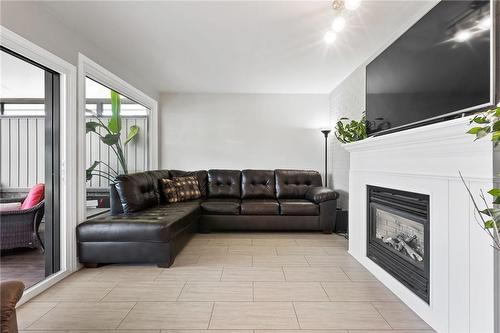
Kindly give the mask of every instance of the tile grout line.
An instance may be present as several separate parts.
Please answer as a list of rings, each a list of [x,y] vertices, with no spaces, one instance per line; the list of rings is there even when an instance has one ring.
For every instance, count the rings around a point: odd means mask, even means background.
[[[281,266],[281,269],[283,276],[285,282],[289,282],[288,281],[286,277],[285,271],[284,270],[284,266]]]
[[[118,329],[126,318],[130,313],[136,306],[138,303],[139,302],[135,302],[133,306],[131,308],[126,314],[120,322],[116,327],[115,329]]]
[[[390,328],[394,330],[396,328],[393,328],[387,320],[379,310],[373,303],[371,300],[369,303],[384,320]]]
[[[321,286],[329,301],[332,302],[332,298],[331,300],[330,296],[323,285],[324,282],[320,281],[319,284],[320,282],[320,286]]]
[[[101,303],[104,299],[107,296],[120,284],[119,280],[108,292],[97,301],[97,303]]]
[[[212,307],[210,318],[208,323],[207,330],[211,328],[210,327],[213,315],[215,309],[215,305],[216,303],[214,300]]]
[[[223,275],[225,267],[223,264],[220,275],[219,282],[222,282]]]
[[[41,316],[25,328],[20,331],[25,330],[26,330],[30,328],[44,317],[51,311],[56,308],[60,303],[61,305],[61,301],[55,301],[56,305],[55,306],[51,308]]]
[[[354,281],[353,281],[349,275],[350,274],[345,273],[347,272],[342,268],[343,267],[339,265],[338,268],[346,275],[350,282],[356,282]]]
[[[178,302],[186,285],[187,285],[188,281],[186,281],[188,280],[184,281],[184,283],[179,293],[179,294],[176,299],[176,302]]]
[[[290,302],[292,303],[292,308],[293,306],[294,313],[296,317],[297,323],[300,331],[302,329],[300,323],[297,313],[295,306],[295,302],[294,301]]]

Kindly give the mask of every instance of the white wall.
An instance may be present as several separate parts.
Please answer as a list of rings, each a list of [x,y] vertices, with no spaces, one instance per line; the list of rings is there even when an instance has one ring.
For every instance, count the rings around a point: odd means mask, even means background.
[[[98,48],[90,41],[83,38],[68,26],[63,23],[55,16],[46,10],[39,2],[33,1],[0,1],[0,24],[10,30],[76,66],[78,58],[78,52],[82,53],[145,93],[154,99],[158,99],[158,91],[151,85],[147,82],[147,78],[143,78],[132,70],[133,64],[125,64],[118,62],[112,54],[105,53]],[[123,36],[117,36],[117,38],[123,38]]]
[[[160,168],[176,168],[189,170],[214,168],[239,169],[251,168],[260,169],[294,168],[301,169],[313,169],[324,173],[324,138],[320,129],[329,125],[329,106],[328,95],[262,94],[173,94],[165,93],[160,96]]]

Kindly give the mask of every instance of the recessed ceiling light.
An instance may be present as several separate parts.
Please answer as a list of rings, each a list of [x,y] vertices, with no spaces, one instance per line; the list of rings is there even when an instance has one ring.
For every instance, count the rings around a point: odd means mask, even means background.
[[[349,10],[355,10],[360,7],[361,1],[361,0],[345,0],[345,8]]]
[[[337,16],[333,21],[331,27],[334,32],[339,32],[343,30],[345,28],[346,22],[345,18],[341,16]]]
[[[472,33],[468,30],[461,30],[456,33],[455,38],[458,42],[464,42],[468,40],[472,37]]]
[[[324,37],[324,41],[328,44],[329,44],[333,43],[336,39],[337,36],[335,32],[333,31],[328,31],[325,35]]]

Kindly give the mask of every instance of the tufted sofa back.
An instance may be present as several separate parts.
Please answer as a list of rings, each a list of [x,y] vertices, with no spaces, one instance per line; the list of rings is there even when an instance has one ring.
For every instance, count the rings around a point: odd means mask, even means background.
[[[322,185],[321,175],[317,171],[303,170],[275,170],[276,187],[277,197],[279,199],[301,199],[305,198],[305,194],[310,187],[317,187]]]
[[[111,186],[111,202],[112,214],[125,213],[133,213],[151,207],[166,203],[160,184],[160,179],[195,175],[199,181],[200,189],[203,198],[257,199],[304,199],[306,191],[311,187],[322,186],[321,176],[317,171],[299,170],[224,170],[214,169],[207,171],[202,170],[198,171],[164,170],[149,171],[126,175],[119,175]]]
[[[239,199],[241,196],[241,172],[238,170],[223,170],[213,169],[208,171],[208,198],[232,198]]]
[[[242,170],[242,182],[241,186],[242,190],[242,199],[271,199],[276,198],[276,191],[274,171],[272,170]]]
[[[119,176],[115,179],[114,186],[122,204],[123,212],[127,214],[135,212],[158,205],[160,199],[159,192],[159,179],[164,178],[169,178],[171,174],[166,170],[159,170],[157,171],[149,171]]]

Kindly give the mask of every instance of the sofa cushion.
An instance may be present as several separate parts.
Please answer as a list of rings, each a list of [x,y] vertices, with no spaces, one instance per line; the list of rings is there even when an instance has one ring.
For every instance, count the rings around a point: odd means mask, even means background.
[[[280,209],[280,215],[297,216],[319,216],[319,206],[307,200],[303,199],[279,199]]]
[[[44,200],[45,189],[45,185],[41,183],[42,184],[37,184],[32,187],[29,192],[26,198],[23,202],[20,208],[22,210],[24,210],[32,208],[42,201],[43,200]]]
[[[208,170],[208,198],[230,198],[239,199],[241,194],[240,185],[241,187],[241,172],[238,170]]]
[[[166,202],[171,203],[175,203],[180,201],[179,198],[176,187],[173,180],[169,179],[162,179],[161,182],[162,186],[161,184],[162,192],[161,190],[162,195],[166,200]]]
[[[123,214],[113,216],[109,215],[104,215],[87,221],[81,224],[77,227],[77,237],[79,242],[165,242],[171,240],[180,232],[200,216],[200,204],[197,200],[189,202],[170,204],[147,209],[140,212],[127,215]]]
[[[277,197],[279,199],[305,199],[305,194],[310,187],[322,186],[322,182],[320,174],[316,171],[298,170],[275,170]]]
[[[229,198],[227,199],[209,199],[201,203],[202,210],[204,214],[215,215],[240,215],[240,199],[233,199]]]
[[[159,193],[158,188],[159,184],[159,180],[154,172],[142,172],[138,173],[118,176],[115,180],[115,187],[119,195],[123,210],[125,214],[136,212],[151,207],[159,205]]]
[[[189,176],[185,177],[173,177],[173,183],[175,187],[179,201],[186,201],[201,198],[201,194],[198,183],[198,180],[196,176]]]
[[[203,198],[207,198],[207,192],[208,178],[207,171],[203,170],[195,171],[170,170],[169,170],[171,177],[178,177],[195,176],[198,178],[198,182],[200,191]]]
[[[275,192],[275,179],[273,170],[243,170],[241,174],[242,180],[242,199],[265,199],[267,198],[272,199],[276,197]]]
[[[279,205],[278,201],[270,199],[244,199],[241,203],[241,215],[279,215]]]

